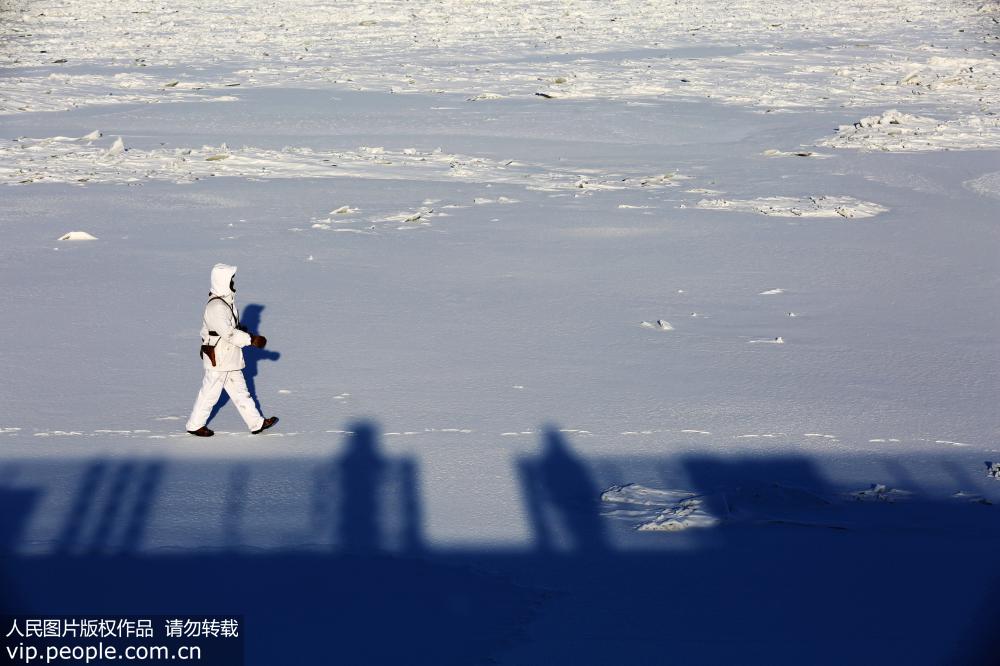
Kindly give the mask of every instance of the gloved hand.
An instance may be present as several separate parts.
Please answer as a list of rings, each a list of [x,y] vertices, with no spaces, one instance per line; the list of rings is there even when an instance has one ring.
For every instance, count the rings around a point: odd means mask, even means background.
[[[258,348],[263,349],[266,345],[267,340],[264,336],[258,335],[254,335],[251,339],[251,345]]]

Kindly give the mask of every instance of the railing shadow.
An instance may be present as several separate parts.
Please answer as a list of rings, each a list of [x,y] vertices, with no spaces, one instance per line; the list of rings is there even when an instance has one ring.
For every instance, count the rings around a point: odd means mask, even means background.
[[[43,496],[42,492],[36,489],[7,487],[0,486],[0,555],[11,550],[22,541],[26,527]],[[25,602],[22,592],[23,589],[4,566],[0,565],[0,613],[8,613],[24,606]]]

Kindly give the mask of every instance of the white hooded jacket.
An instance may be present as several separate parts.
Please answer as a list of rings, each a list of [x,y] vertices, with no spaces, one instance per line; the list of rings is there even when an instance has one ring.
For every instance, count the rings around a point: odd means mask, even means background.
[[[203,365],[206,370],[225,371],[242,370],[245,365],[241,348],[251,344],[251,335],[237,329],[238,321],[236,313],[235,294],[229,287],[238,267],[219,263],[214,266],[211,273],[211,290],[210,299],[205,308],[201,333],[202,344],[215,347],[216,365],[213,367],[207,355],[203,355]]]

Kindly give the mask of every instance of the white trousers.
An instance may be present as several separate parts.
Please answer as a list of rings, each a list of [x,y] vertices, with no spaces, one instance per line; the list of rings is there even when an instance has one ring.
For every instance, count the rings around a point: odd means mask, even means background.
[[[263,424],[263,418],[249,393],[243,374],[241,370],[223,371],[209,369],[204,372],[203,382],[185,429],[191,431],[197,430],[206,424],[212,409],[219,399],[224,389],[251,431],[260,429]]]

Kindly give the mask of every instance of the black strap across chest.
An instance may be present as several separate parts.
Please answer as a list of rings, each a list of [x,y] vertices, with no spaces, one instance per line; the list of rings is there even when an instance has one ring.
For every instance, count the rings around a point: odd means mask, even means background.
[[[231,304],[222,297],[220,296],[211,296],[208,301],[206,305],[214,300],[218,300],[223,302],[230,310],[232,315],[235,322],[235,327],[239,327],[239,318]]]

